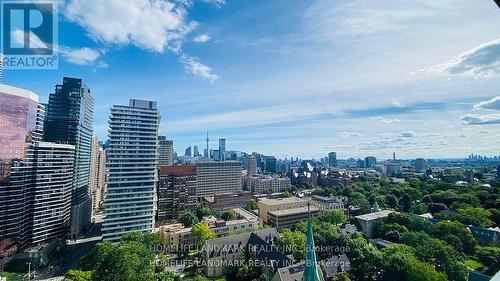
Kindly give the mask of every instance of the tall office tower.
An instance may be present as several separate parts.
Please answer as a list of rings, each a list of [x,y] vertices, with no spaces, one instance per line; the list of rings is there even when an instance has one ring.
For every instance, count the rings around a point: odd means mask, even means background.
[[[90,225],[91,219],[91,202],[89,190],[89,184],[91,149],[91,142],[93,126],[93,113],[94,101],[90,93],[90,90],[81,79],[63,77],[63,85],[56,85],[54,93],[50,94],[48,104],[46,108],[46,115],[44,127],[44,141],[57,143],[74,145],[76,150],[75,155],[75,166],[72,196],[70,237],[76,237],[86,231]]]
[[[89,188],[91,196],[92,206],[92,216],[94,216],[103,202],[103,195],[105,190],[106,178],[106,158],[104,149],[102,143],[99,142],[96,136],[93,136],[92,139],[91,162],[90,175]]]
[[[192,149],[190,145],[188,148],[186,148],[184,155],[185,156],[191,157],[192,155]]]
[[[428,168],[426,160],[423,158],[417,158],[415,162],[415,171],[418,172],[425,172],[427,169]]]
[[[373,156],[367,156],[365,159],[365,164],[366,168],[374,168],[377,162],[377,159]]]
[[[28,202],[28,222],[27,226],[28,234],[28,243],[32,245],[49,242],[53,239],[64,237],[67,233],[70,226],[71,202],[73,183],[74,162],[75,148],[73,145],[42,142],[34,142],[28,150],[27,161],[29,167],[29,184],[30,196]]]
[[[337,165],[337,163],[336,152],[330,152],[328,155],[328,163],[330,167],[336,167]]]
[[[393,162],[396,162],[396,155],[394,151],[393,154]]]
[[[212,196],[215,194],[238,192],[242,190],[242,180],[241,163],[238,161],[208,162],[200,162],[196,163],[198,185],[197,183],[196,194],[197,198],[208,196]]]
[[[18,88],[0,84],[0,260],[14,253],[20,248],[26,245],[27,217],[26,212],[28,208],[27,204],[29,196],[29,190],[28,185],[29,179],[26,172],[28,168],[26,163],[27,151],[35,134],[37,119],[38,96],[32,92]]]
[[[249,176],[258,174],[257,173],[257,164],[255,156],[251,155],[247,157],[247,175]]]
[[[206,148],[204,156],[205,158],[209,158],[210,156],[209,141],[209,132],[207,128],[206,139]]]
[[[158,200],[157,221],[162,223],[168,220],[176,219],[183,210],[193,210],[196,206],[197,203],[196,196],[197,174],[195,166],[187,165],[181,166],[161,166],[159,171]]]
[[[194,145],[193,150],[193,157],[198,157],[200,156],[199,152],[198,147],[197,145]]]
[[[160,115],[157,109],[156,102],[131,99],[128,106],[115,105],[111,107],[111,115],[109,121],[109,147],[106,151],[108,176],[107,181],[107,191],[105,197],[105,216],[102,228],[103,237],[104,241],[119,242],[124,234],[138,231],[149,232],[154,231],[156,207],[156,186],[158,179],[157,171],[158,165],[158,130],[160,119]]]
[[[277,159],[273,156],[267,156],[265,157],[266,165],[266,170],[267,172],[276,173],[277,169]]]
[[[167,141],[166,136],[158,136],[159,144],[159,165],[162,166],[169,166],[173,165],[174,161],[173,152],[173,140],[168,140]]]
[[[226,151],[226,139],[224,138],[220,139],[219,140],[219,155],[218,159],[221,161],[225,161],[226,159],[226,155],[225,157]]]

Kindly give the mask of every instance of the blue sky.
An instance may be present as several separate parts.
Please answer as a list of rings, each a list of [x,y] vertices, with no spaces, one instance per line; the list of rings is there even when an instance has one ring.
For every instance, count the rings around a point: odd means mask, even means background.
[[[330,151],[337,151],[340,158],[374,156],[390,159],[393,151],[402,158],[429,157],[463,157],[470,153],[500,156],[500,13],[493,1],[448,0],[317,0],[313,1],[293,0],[162,0],[65,0],[59,6],[59,70],[5,70],[3,82],[35,91],[45,101],[56,83],[60,83],[63,76],[82,77],[89,86],[96,101],[95,116],[95,133],[102,141],[106,138],[109,107],[113,104],[126,104],[129,98],[157,100],[162,115],[161,132],[174,140],[175,149],[181,153],[189,145],[203,146],[206,129],[210,129],[212,139],[227,137],[227,149],[254,151],[284,157],[324,157]]]

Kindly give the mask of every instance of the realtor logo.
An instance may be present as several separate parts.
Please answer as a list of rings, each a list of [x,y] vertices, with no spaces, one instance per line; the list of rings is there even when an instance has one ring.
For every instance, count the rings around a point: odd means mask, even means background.
[[[3,0],[1,7],[1,49],[4,56],[4,69],[56,69],[58,61],[56,47],[57,49],[57,2],[49,0],[42,1]]]

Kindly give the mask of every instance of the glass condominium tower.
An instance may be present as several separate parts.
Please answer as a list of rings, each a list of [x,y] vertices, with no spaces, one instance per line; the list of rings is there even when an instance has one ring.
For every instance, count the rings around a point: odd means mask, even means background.
[[[64,77],[62,85],[56,85],[54,93],[50,94],[48,104],[46,108],[46,115],[44,127],[44,141],[62,144],[69,144],[75,146],[75,161],[73,177],[73,184],[71,200],[71,216],[70,237],[78,237],[89,228],[91,220],[91,202],[89,190],[89,182],[91,155],[91,149],[93,126],[93,116],[94,102],[90,90],[81,79]]]
[[[154,101],[148,101],[131,99],[128,106],[115,105],[111,107],[111,115],[109,121],[109,146],[106,151],[108,176],[107,181],[107,190],[105,196],[105,216],[102,228],[103,237],[104,241],[119,242],[124,234],[137,231],[148,232],[154,231],[156,207],[156,187],[158,179],[159,152],[158,131],[160,116]]]

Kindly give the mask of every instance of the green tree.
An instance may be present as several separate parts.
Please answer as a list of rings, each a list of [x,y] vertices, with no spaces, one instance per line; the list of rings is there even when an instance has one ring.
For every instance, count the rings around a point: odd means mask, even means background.
[[[351,281],[347,272],[342,272],[335,274],[333,277],[332,281]]]
[[[292,193],[291,193],[288,191],[284,191],[283,193],[283,197],[286,198],[292,197]]]
[[[390,208],[397,209],[399,206],[398,201],[395,195],[391,194],[389,194],[386,198],[387,204]]]
[[[103,242],[97,244],[90,252],[81,259],[80,263],[84,271],[91,271],[99,268],[102,262],[110,257],[115,250],[115,246],[110,242]]]
[[[203,217],[212,215],[213,214],[213,210],[206,204],[204,203],[202,203],[198,205],[196,209],[196,215],[200,221],[201,219],[202,221]]]
[[[382,258],[381,252],[374,247],[367,243],[367,242],[362,236],[358,234],[354,234],[347,242],[349,249],[346,253],[348,257],[351,264],[351,268],[350,273],[355,280],[361,280],[370,281],[379,280],[381,272],[381,268],[383,267]]]
[[[193,236],[194,237],[195,237],[199,245],[203,245],[205,242],[207,240],[215,238],[215,233],[206,225],[202,223],[197,223],[192,227],[191,232]]]
[[[453,246],[457,244],[457,238],[461,243],[462,249],[458,248],[454,248],[458,251],[470,254],[475,253],[475,249],[478,243],[477,242],[473,235],[469,232],[465,226],[458,222],[451,222],[443,221],[436,224],[436,238],[442,238]]]
[[[422,262],[417,259],[414,252],[414,249],[405,245],[392,245],[383,250],[384,271],[382,280],[393,281],[391,280],[408,281],[446,281],[446,274],[438,272],[430,265]]]
[[[299,261],[303,260],[305,258],[306,242],[306,235],[299,231],[292,231],[286,228],[281,234],[278,239],[277,244],[281,251],[288,255],[292,254],[294,258]]]
[[[412,200],[410,196],[406,193],[404,193],[400,201],[402,208],[403,211],[409,213],[411,211],[412,207]]]
[[[193,212],[189,211],[184,211],[180,213],[178,220],[186,227],[190,227],[194,225],[199,222],[197,217]]]
[[[492,218],[492,213],[489,211],[482,208],[467,207],[458,210],[458,214],[457,219],[464,224],[468,225],[470,224],[479,227],[484,227],[486,228],[492,225],[491,216]]]
[[[467,280],[468,274],[468,270],[463,262],[463,258],[450,246],[438,239],[429,237],[431,236],[422,232],[408,232],[403,235],[403,243],[412,247],[415,249],[415,255],[422,261],[434,265],[438,271],[445,271],[448,278],[448,280],[461,281]]]
[[[93,275],[93,281],[154,281],[155,279],[153,258],[154,260],[154,255],[146,245],[138,242],[129,241],[131,242],[122,242],[116,246],[113,250],[104,260],[100,262]]]
[[[343,211],[339,210],[328,210],[319,217],[319,220],[325,222],[330,223],[335,225],[337,224],[341,224],[346,223],[347,219],[346,216]]]
[[[258,205],[255,199],[252,199],[248,201],[247,204],[247,209],[250,210],[254,210],[258,209]]]
[[[232,210],[230,210],[225,212],[224,212],[221,217],[225,220],[228,221],[236,219],[238,216],[236,212]]]
[[[69,270],[66,274],[65,277],[67,281],[91,281],[93,280],[92,277],[93,272],[91,271],[70,270]]]
[[[476,254],[476,256],[481,263],[490,268],[489,272],[494,273],[500,270],[500,247],[488,246],[484,246],[486,247],[479,246],[481,247],[477,247]]]
[[[137,242],[147,246],[150,250],[153,246],[163,245],[163,242],[158,234],[154,233],[146,232],[133,232],[123,235],[122,242]]]

